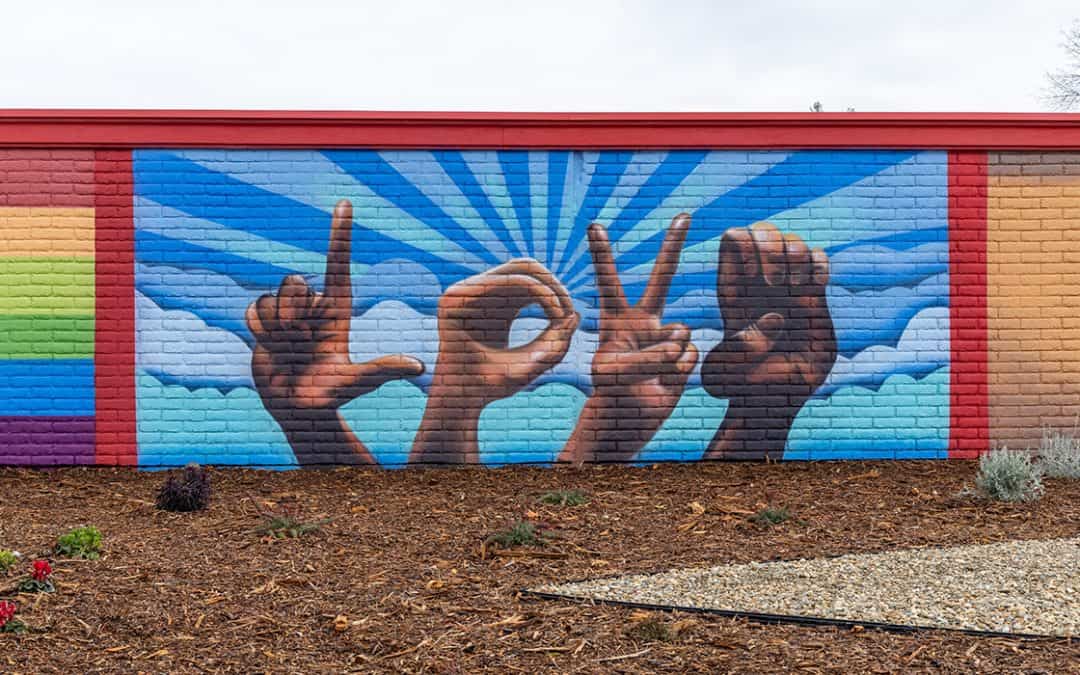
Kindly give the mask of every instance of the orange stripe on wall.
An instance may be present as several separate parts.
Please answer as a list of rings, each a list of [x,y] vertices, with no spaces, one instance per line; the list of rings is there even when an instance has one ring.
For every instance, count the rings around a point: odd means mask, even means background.
[[[95,216],[93,207],[0,207],[0,257],[28,257],[73,256],[90,257],[94,256],[95,228]]]
[[[990,153],[988,196],[988,359],[992,442],[1015,447],[1037,446],[1043,426],[1072,429],[1080,414],[1080,155],[1064,153],[1030,154]]]

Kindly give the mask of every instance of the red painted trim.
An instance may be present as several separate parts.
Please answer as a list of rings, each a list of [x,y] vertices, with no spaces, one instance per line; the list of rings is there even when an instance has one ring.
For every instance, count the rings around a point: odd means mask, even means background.
[[[135,362],[134,225],[132,157],[129,150],[97,151],[95,161],[95,209],[96,273],[95,338],[96,464],[136,465],[138,461],[136,433]]]
[[[253,111],[27,110],[0,110],[0,147],[242,147],[507,148],[657,148],[840,148],[1002,149],[1080,149],[1080,114],[1000,113],[522,113]]]
[[[987,154],[983,152],[949,152],[949,195],[948,199],[950,278],[950,333],[951,351],[950,382],[950,458],[972,458],[989,448],[987,276]]]

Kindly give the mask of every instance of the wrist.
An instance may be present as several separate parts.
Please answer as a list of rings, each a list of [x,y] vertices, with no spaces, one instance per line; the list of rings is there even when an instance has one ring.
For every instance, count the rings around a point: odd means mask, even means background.
[[[723,422],[710,443],[702,459],[764,459],[777,460],[782,459],[790,430],[800,406],[793,409],[787,408],[780,409],[751,405],[734,400],[729,402],[729,406]]]
[[[457,391],[434,386],[429,393],[424,415],[410,454],[409,463],[436,463],[479,464],[478,426],[483,407],[483,401],[474,397],[463,396],[460,386]]]

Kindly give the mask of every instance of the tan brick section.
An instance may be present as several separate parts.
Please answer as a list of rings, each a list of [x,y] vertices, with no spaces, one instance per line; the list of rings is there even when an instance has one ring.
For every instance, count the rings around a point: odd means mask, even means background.
[[[1080,414],[1080,154],[1053,153],[1049,154],[989,153],[987,273],[988,291],[988,354],[991,438],[995,444],[1018,447],[1036,444],[1042,425],[1072,428]]]

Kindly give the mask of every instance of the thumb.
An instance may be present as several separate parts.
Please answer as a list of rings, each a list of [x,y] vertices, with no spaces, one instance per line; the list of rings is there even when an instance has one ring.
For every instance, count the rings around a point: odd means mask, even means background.
[[[376,377],[388,380],[413,377],[423,374],[425,368],[423,362],[413,357],[400,354],[385,356],[370,361],[367,365],[372,367],[372,374]]]
[[[772,351],[780,335],[785,323],[784,317],[775,311],[763,315],[740,331],[728,338],[732,343],[729,348],[743,354],[748,362],[763,357]]]
[[[746,374],[749,369],[768,356],[775,346],[784,325],[784,317],[773,311],[762,316],[741,330],[726,338],[709,352],[702,366],[701,374],[703,386],[710,395],[721,398],[731,398],[746,389]]]

